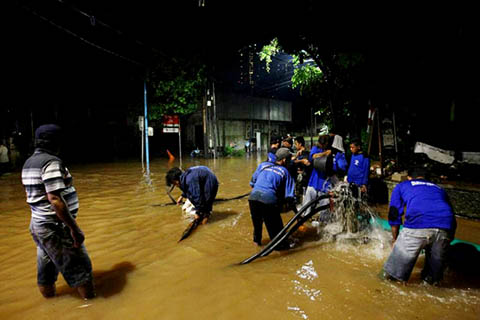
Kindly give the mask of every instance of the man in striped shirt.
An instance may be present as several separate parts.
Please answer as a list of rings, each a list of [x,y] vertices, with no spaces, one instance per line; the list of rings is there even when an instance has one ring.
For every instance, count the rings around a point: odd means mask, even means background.
[[[25,188],[28,203],[31,209],[30,231],[37,247],[37,281],[41,294],[47,298],[55,296],[55,283],[60,271],[68,285],[77,289],[81,297],[85,299],[93,298],[95,294],[91,262],[84,244],[85,236],[75,220],[77,215],[79,204],[77,194],[72,182],[72,177],[60,158],[56,157],[60,151],[61,131],[59,126],[52,124],[39,126],[35,133],[35,150],[33,155],[25,161],[22,171],[22,182]]]

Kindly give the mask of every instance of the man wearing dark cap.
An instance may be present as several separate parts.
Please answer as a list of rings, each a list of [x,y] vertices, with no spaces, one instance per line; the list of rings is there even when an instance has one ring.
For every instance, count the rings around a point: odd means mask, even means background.
[[[253,232],[253,240],[255,244],[261,245],[263,223],[265,223],[270,239],[273,239],[283,228],[283,222],[281,216],[282,205],[286,203],[293,207],[295,203],[294,188],[294,181],[286,168],[286,163],[290,162],[291,152],[286,148],[280,148],[275,153],[276,161],[273,163],[267,161],[260,164],[254,173],[251,180],[250,185],[253,189],[249,197],[249,203],[251,216],[254,229]],[[279,246],[278,250],[284,249],[288,249],[288,244],[286,241],[283,246]]]
[[[421,274],[422,279],[428,283],[435,284],[442,280],[447,250],[454,236],[456,225],[454,213],[445,191],[437,185],[426,180],[427,174],[426,169],[417,167],[409,170],[408,180],[400,183],[392,190],[388,219],[392,232],[394,247],[383,268],[385,278],[407,282],[409,278],[421,251],[425,249],[425,264]],[[403,229],[399,232],[403,214],[405,218],[403,224]]]
[[[49,124],[38,127],[35,133],[35,150],[33,155],[25,161],[22,171],[22,180],[31,210],[30,232],[37,247],[37,281],[41,294],[47,298],[55,296],[55,283],[60,272],[70,287],[76,288],[81,297],[85,299],[93,298],[95,294],[92,272],[92,264],[84,244],[85,236],[75,220],[78,212],[79,203],[76,191],[72,183],[72,177],[69,171],[58,156],[60,149],[62,132],[60,127],[54,124]]]
[[[211,169],[205,166],[193,166],[184,171],[177,167],[175,167],[169,170],[166,175],[166,185],[171,186],[173,185],[179,188],[182,192],[181,197],[177,200],[177,204],[180,204],[184,198],[188,199],[195,208],[195,219],[201,219],[205,224],[212,213],[213,203],[218,191],[219,183],[216,176]]]

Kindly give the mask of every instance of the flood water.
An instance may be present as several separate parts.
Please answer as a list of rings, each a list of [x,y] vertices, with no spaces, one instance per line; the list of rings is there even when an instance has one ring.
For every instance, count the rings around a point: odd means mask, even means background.
[[[422,284],[419,275],[423,261],[421,257],[407,286],[380,280],[377,276],[391,249],[376,240],[366,244],[318,242],[307,233],[298,248],[287,252],[274,252],[247,265],[236,265],[259,250],[252,243],[252,228],[247,198],[215,203],[213,215],[207,224],[201,226],[186,240],[176,243],[189,222],[178,206],[158,206],[171,202],[166,193],[164,178],[167,169],[179,163],[168,164],[166,159],[156,159],[151,162],[151,184],[146,184],[140,161],[69,166],[80,201],[78,221],[86,236],[86,245],[92,260],[98,297],[89,301],[82,301],[73,289],[69,288],[61,276],[57,282],[58,297],[46,301],[36,287],[36,249],[28,231],[30,213],[18,172],[0,177],[0,319],[277,319],[480,319],[480,283],[447,273],[444,287],[434,287]],[[263,155],[216,160],[183,160],[183,168],[201,164],[209,166],[221,181],[217,198],[229,198],[250,192],[249,179]],[[459,220],[457,238],[480,244],[480,222]],[[282,215],[286,223],[293,214],[287,213]],[[173,190],[174,199],[181,194]],[[269,240],[264,230],[264,242]]]

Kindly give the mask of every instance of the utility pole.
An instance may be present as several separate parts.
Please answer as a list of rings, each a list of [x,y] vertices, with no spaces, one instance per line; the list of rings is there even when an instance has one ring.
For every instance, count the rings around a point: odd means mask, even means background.
[[[311,118],[310,131],[310,138],[311,142],[310,149],[314,148],[313,147],[313,107],[311,107],[310,113],[311,115],[310,120]]]
[[[212,85],[212,93],[213,113],[213,142],[214,152],[214,156],[215,158],[217,154],[218,140],[218,125],[217,121],[218,121],[217,117],[216,108],[216,96],[215,87],[215,83],[213,80]]]
[[[383,166],[382,147],[382,133],[380,121],[380,116],[378,108],[376,109],[377,119],[377,126],[378,138],[379,156],[380,166],[381,172],[381,176],[383,176]]]
[[[146,165],[146,173],[149,181],[150,172],[149,163],[149,154],[148,125],[147,104],[147,94],[146,81],[144,81],[144,125],[145,141],[145,145]]]
[[[373,137],[374,120],[376,111],[376,109],[372,108],[370,101],[369,102],[368,120],[367,124],[368,144],[368,148],[367,153],[370,154],[371,154],[372,139]]]
[[[207,127],[207,100],[208,88],[206,91],[206,94],[203,99],[202,113],[203,125],[203,135],[204,147],[203,145],[204,153],[204,157],[207,158],[208,152],[208,146]]]
[[[271,112],[270,108],[271,106],[270,102],[270,98],[268,98],[268,103],[267,101],[268,107],[268,134],[267,147],[267,151],[270,150],[271,140]],[[259,145],[260,147],[261,145],[261,141],[257,141],[257,150]]]

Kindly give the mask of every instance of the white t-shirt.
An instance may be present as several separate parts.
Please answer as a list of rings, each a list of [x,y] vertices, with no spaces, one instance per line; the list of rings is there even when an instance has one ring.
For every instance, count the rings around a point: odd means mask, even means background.
[[[7,163],[9,162],[8,151],[7,147],[3,145],[0,145],[0,163]]]

